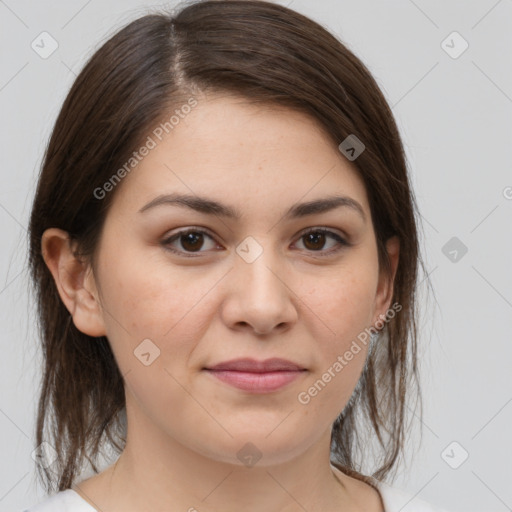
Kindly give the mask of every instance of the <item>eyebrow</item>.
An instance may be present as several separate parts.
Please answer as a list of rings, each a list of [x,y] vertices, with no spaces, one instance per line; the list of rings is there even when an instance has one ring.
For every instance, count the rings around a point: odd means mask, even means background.
[[[163,194],[158,196],[142,207],[139,211],[141,213],[158,206],[167,205],[185,207],[204,214],[220,216],[230,219],[239,220],[242,216],[241,212],[237,209],[214,200],[196,195],[180,194],[175,193],[173,194]],[[348,196],[331,196],[327,197],[306,202],[292,205],[282,217],[286,220],[301,218],[310,215],[324,213],[342,207],[349,208],[359,214],[365,223],[366,221],[366,216],[363,208],[360,203]]]

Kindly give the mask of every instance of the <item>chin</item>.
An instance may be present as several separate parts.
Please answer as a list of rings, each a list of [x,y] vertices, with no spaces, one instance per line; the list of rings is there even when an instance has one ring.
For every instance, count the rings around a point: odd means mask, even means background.
[[[307,450],[310,445],[309,440],[297,438],[297,432],[293,433],[284,428],[280,433],[278,428],[269,435],[269,430],[262,431],[253,429],[242,432],[237,432],[227,429],[233,437],[228,439],[227,435],[222,439],[202,447],[198,447],[200,452],[211,459],[243,468],[262,467],[268,467],[286,463],[299,456]]]

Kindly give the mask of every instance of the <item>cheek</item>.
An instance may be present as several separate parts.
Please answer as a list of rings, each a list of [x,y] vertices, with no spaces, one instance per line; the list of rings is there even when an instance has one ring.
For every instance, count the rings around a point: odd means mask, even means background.
[[[160,338],[165,337],[200,301],[208,282],[198,286],[198,282],[204,282],[193,271],[174,266],[158,253],[149,256],[141,251],[138,258],[135,250],[115,258],[116,266],[108,271],[103,271],[102,284],[105,291],[103,295],[105,306],[107,311],[106,320],[114,332],[120,329],[130,335]]]
[[[189,414],[194,405],[185,389],[190,388],[188,361],[198,339],[202,337],[205,322],[198,322],[198,315],[202,312],[201,299],[205,291],[190,274],[149,262],[144,266],[124,258],[110,275],[104,277],[105,295],[104,299],[106,312],[104,316],[107,327],[107,336],[129,393],[154,421],[172,422],[172,411],[179,410]],[[199,410],[193,414],[200,414]]]
[[[174,365],[185,357],[184,352],[201,326],[191,321],[195,307],[201,300],[201,296],[204,292],[203,287],[197,286],[197,279],[192,274],[171,266],[158,255],[153,259],[140,251],[137,257],[137,247],[120,253],[113,250],[108,256],[108,261],[101,268],[101,294],[104,311],[103,316],[109,341],[122,373],[133,370],[140,371],[143,364],[139,356],[149,352],[150,356],[145,356],[146,360],[154,360],[150,367],[165,367],[167,360],[172,360]],[[188,330],[183,337],[185,326]],[[172,340],[172,349],[168,346]]]
[[[330,420],[334,421],[349,399],[360,377],[368,353],[369,333],[364,330],[371,326],[377,282],[377,273],[369,266],[354,266],[345,271],[341,270],[335,276],[329,276],[325,283],[317,280],[314,287],[305,291],[305,304],[304,315],[308,314],[317,352],[316,364],[312,376],[302,388],[302,395],[298,396],[298,401],[310,415],[318,417],[330,416]]]
[[[355,337],[371,324],[375,302],[375,297],[377,282],[377,277],[370,267],[362,268],[348,271],[341,270],[334,275],[326,276],[323,281],[316,280],[314,287],[307,290],[304,295],[304,302],[316,319],[316,323],[321,330],[317,334],[323,333],[322,338],[333,342],[329,344],[341,350],[345,343]]]

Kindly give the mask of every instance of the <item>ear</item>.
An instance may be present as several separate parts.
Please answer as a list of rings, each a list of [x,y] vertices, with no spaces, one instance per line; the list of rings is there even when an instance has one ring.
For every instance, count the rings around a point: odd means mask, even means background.
[[[381,316],[384,316],[390,307],[394,289],[394,282],[399,259],[399,240],[397,236],[393,236],[386,241],[386,248],[390,263],[390,271],[386,272],[384,268],[380,270],[375,306],[375,315],[373,323],[374,325]]]
[[[42,235],[42,256],[54,279],[61,299],[73,318],[74,323],[78,330],[90,336],[96,337],[106,335],[105,327],[97,289],[91,267],[83,262],[75,255],[69,235],[66,231],[55,228],[49,228]]]

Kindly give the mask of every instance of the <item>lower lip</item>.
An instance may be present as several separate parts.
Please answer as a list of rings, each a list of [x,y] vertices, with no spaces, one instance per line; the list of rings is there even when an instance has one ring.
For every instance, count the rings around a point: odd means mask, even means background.
[[[255,393],[266,393],[278,390],[299,377],[304,371],[279,371],[260,373],[235,371],[215,370],[206,370],[211,374],[220,380],[237,388]]]

